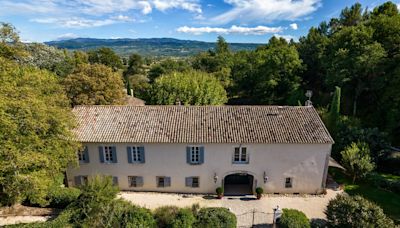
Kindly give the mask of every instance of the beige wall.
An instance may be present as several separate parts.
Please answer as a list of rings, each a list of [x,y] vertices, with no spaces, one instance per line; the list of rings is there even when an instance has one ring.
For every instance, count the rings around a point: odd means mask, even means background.
[[[266,193],[316,193],[321,191],[325,168],[331,148],[331,144],[242,144],[247,150],[249,154],[249,164],[232,164],[234,147],[240,146],[236,144],[198,144],[204,146],[204,163],[200,165],[191,165],[186,163],[186,144],[98,144],[88,143],[90,163],[82,164],[78,167],[69,169],[67,173],[69,185],[74,185],[74,176],[83,175],[103,174],[117,176],[119,180],[119,186],[121,190],[153,191],[171,192],[214,193],[216,187],[221,186],[224,177],[229,174],[237,172],[247,172],[254,175],[254,186],[263,187]],[[126,149],[127,145],[145,146],[145,164],[128,164]],[[109,145],[116,146],[118,163],[106,164],[99,162],[98,145]],[[144,187],[136,188],[129,188],[127,176],[144,176]],[[156,176],[171,176],[171,187],[159,188],[156,185]],[[185,177],[200,176],[200,188],[185,187]],[[285,177],[293,177],[293,188],[285,188]],[[268,181],[264,184],[264,171],[268,177]],[[214,183],[214,173],[219,177],[217,183]]]

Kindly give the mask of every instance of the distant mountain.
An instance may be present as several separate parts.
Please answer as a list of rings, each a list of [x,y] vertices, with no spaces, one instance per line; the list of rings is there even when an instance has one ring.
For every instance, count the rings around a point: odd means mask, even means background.
[[[112,49],[122,56],[127,56],[132,53],[138,53],[144,56],[160,56],[183,57],[193,55],[200,52],[215,48],[215,42],[208,42],[188,40],[182,40],[170,38],[152,38],[144,39],[146,38],[132,39],[127,38],[119,39],[106,39],[84,38],[76,38],[72,39],[54,41],[44,42],[48,45],[71,50],[86,50],[95,49],[101,47],[108,47]],[[230,43],[230,46],[233,51],[244,50],[253,50],[261,44],[249,43]]]

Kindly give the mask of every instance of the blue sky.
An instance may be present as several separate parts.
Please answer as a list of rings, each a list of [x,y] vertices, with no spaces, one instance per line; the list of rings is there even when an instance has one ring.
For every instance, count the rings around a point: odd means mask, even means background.
[[[215,41],[218,35],[222,35],[230,42],[248,42],[265,43],[273,35],[296,39],[305,34],[311,26],[317,26],[320,22],[339,15],[342,8],[358,2],[352,0],[31,0],[0,0],[0,21],[12,23],[20,33],[21,40],[39,42],[67,38],[85,37],[102,38],[137,38],[170,37],[182,39],[209,41]],[[370,9],[384,2],[380,0],[367,0],[359,2]],[[400,8],[400,0],[393,0],[397,4]]]

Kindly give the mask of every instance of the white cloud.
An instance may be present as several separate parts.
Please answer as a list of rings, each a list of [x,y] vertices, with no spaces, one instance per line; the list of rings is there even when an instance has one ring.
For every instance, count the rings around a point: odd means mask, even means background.
[[[286,35],[274,34],[274,36],[278,38],[282,38],[289,42],[292,38],[295,42],[296,40],[297,42],[298,38],[291,35]]]
[[[234,7],[232,9],[215,17],[211,19],[212,23],[219,24],[223,24],[228,23],[233,21],[248,22],[270,22],[276,20],[294,20],[311,13],[315,11],[321,4],[321,0],[223,0],[228,4],[232,5]]]
[[[65,34],[60,35],[55,39],[60,40],[65,40],[72,39],[80,37],[79,36],[73,33],[67,33]]]
[[[110,19],[118,21],[128,22],[132,22],[136,20],[135,19],[125,15],[119,14],[121,15],[114,16],[110,18]]]
[[[290,23],[290,27],[294,30],[297,30],[298,29],[298,25],[296,23],[292,23],[291,25]]]
[[[250,27],[246,27],[236,26],[234,25],[229,28],[211,27],[190,27],[186,26],[180,27],[177,30],[178,32],[194,34],[195,35],[199,35],[205,33],[231,34],[234,33],[234,34],[255,35],[263,35],[269,33],[277,33],[283,31],[283,27],[268,27],[264,26]]]
[[[82,28],[97,27],[114,24],[118,22],[118,21],[111,19],[97,20],[81,18],[77,17],[72,17],[74,18],[46,18],[32,19],[31,21],[39,23],[50,24],[56,24],[63,27],[70,28]]]

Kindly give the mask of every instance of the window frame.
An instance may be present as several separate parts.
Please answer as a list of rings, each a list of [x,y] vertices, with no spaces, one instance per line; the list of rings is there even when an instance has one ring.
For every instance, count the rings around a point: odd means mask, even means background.
[[[113,146],[105,145],[101,146],[103,147],[103,153],[104,163],[114,163],[114,159],[115,159],[113,156],[113,152],[112,150]],[[107,153],[109,153],[108,159],[109,158],[108,160],[107,158]],[[107,151],[106,149],[107,147]]]
[[[84,150],[79,150],[78,153],[78,161],[81,163],[86,163],[86,159],[85,152]]]
[[[131,150],[131,155],[132,163],[143,163],[143,158],[139,150],[140,149],[138,148],[142,146],[133,145],[135,146],[130,146]],[[138,159],[139,157],[140,159],[140,160]]]
[[[293,188],[293,178],[291,177],[285,177],[285,183],[284,181],[285,185],[285,188]],[[289,179],[289,183],[288,181]]]
[[[165,182],[166,176],[160,176],[156,177],[157,179],[157,187],[160,188],[165,188],[166,186],[165,187]],[[161,178],[163,181],[162,180],[163,185],[161,187],[160,182]]]
[[[249,157],[248,148],[245,146],[237,146],[239,147],[234,147],[233,158],[233,164],[249,164]],[[238,161],[236,161],[236,151],[238,148]],[[243,156],[244,153],[245,157],[245,160],[242,160]]]
[[[195,188],[199,188],[200,186],[200,177],[196,176],[192,177],[191,176],[192,182],[192,186],[190,187]],[[194,186],[194,181],[192,180],[196,179],[197,181],[197,186]]]
[[[189,146],[190,150],[190,163],[193,164],[200,164],[200,147],[202,146],[196,145],[191,145]],[[194,158],[195,160],[192,159]]]

